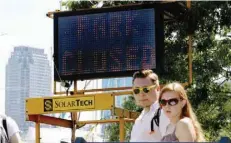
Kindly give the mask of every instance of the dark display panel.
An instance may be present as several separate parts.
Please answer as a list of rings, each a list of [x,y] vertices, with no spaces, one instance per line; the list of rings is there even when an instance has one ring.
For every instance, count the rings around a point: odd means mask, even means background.
[[[55,47],[55,61],[58,72],[55,71],[55,80],[59,80],[57,73],[60,75],[63,80],[85,79],[89,79],[109,77],[131,76],[133,72],[142,69],[157,69],[156,30],[156,14],[154,8],[142,8],[140,9],[132,9],[115,11],[97,12],[92,11],[92,12],[86,14],[80,13],[74,13],[55,15],[54,19]]]

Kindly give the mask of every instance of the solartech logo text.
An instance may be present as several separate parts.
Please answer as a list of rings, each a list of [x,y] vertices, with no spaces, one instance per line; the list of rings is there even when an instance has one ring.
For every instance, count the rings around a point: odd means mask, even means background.
[[[44,99],[44,112],[55,111],[59,111],[76,110],[93,109],[95,108],[95,100],[94,96],[91,96],[87,97],[82,97],[62,98]]]

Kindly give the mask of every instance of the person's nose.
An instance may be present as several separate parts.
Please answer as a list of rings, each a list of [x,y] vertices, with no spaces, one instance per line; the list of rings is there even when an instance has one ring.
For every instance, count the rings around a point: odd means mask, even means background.
[[[167,102],[166,104],[166,109],[169,109],[170,107],[170,106]]]
[[[140,97],[141,96],[143,97],[147,95],[142,91],[140,93]]]

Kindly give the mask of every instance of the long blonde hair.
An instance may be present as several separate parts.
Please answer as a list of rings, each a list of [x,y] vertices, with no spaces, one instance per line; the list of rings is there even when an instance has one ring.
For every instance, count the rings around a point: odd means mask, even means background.
[[[201,142],[205,141],[204,135],[200,125],[192,109],[192,107],[188,99],[188,97],[185,90],[184,91],[184,87],[179,83],[176,82],[168,84],[162,88],[160,93],[159,100],[160,100],[163,94],[164,93],[169,91],[173,91],[177,93],[182,99],[186,100],[186,104],[185,105],[182,109],[182,111],[181,118],[186,117],[190,118],[191,119],[195,130],[196,136],[196,140],[197,142]]]

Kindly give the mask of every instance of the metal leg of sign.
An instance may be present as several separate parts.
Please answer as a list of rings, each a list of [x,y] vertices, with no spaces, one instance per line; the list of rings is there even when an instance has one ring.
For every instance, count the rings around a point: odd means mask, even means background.
[[[75,141],[75,137],[76,125],[76,120],[74,118],[77,116],[73,115],[76,113],[72,113],[72,118],[73,116],[72,121],[72,138],[71,139],[72,143],[76,142]]]
[[[71,113],[72,117],[72,143],[76,142],[75,141],[76,136],[75,138],[76,127],[77,115],[77,112],[73,112]],[[78,94],[77,93],[77,81],[74,81],[74,95]]]
[[[119,122],[119,127],[120,131],[119,129],[120,133],[119,132],[120,136],[120,142],[124,142],[125,138],[125,130],[124,126],[125,128],[124,124],[125,124],[124,118],[120,117]]]
[[[36,124],[36,143],[40,143],[40,117],[38,114]]]

